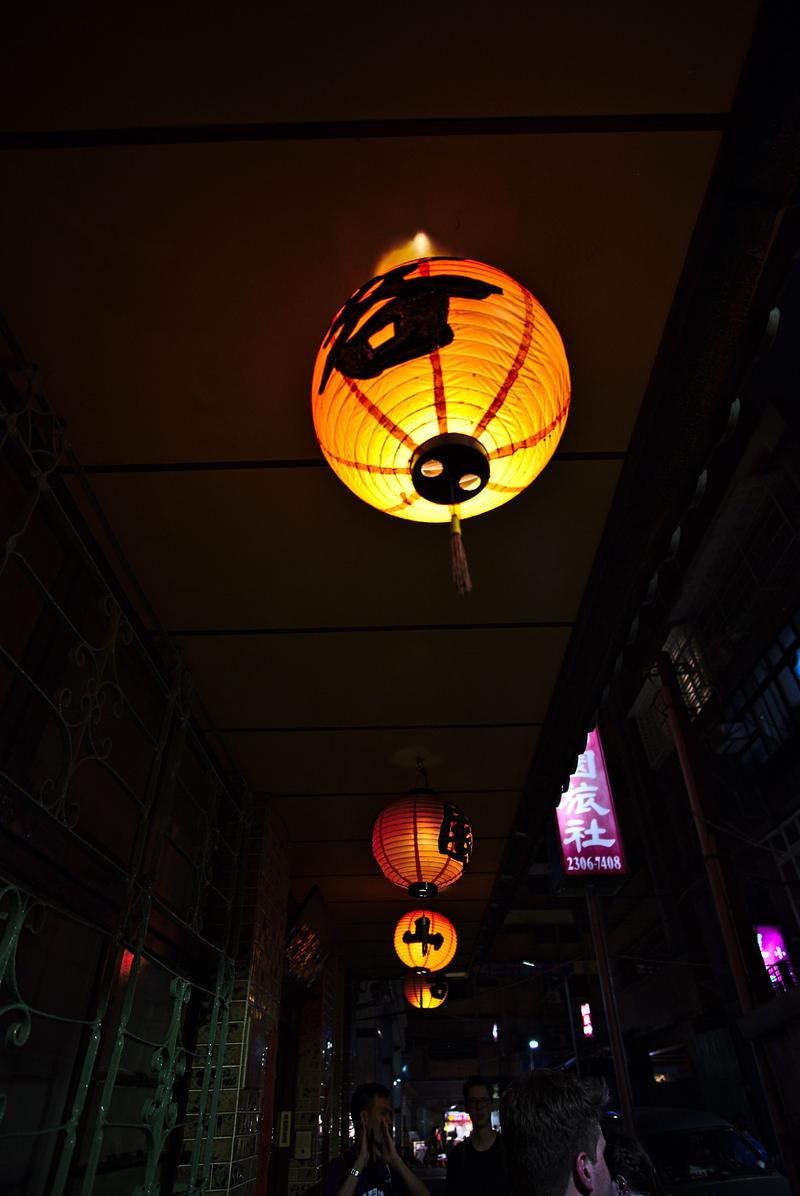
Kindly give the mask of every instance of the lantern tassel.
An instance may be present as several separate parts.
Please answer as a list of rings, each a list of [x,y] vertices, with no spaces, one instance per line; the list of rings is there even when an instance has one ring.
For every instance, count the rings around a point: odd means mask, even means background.
[[[459,594],[463,596],[472,591],[472,584],[466,554],[463,544],[460,519],[457,512],[453,511],[451,517],[451,530],[450,539],[452,576]]]

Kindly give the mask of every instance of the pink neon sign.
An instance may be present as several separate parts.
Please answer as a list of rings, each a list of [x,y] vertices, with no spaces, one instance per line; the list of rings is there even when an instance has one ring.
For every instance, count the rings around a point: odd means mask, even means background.
[[[591,1017],[590,1003],[583,1003],[580,1007],[583,1031],[584,1036],[589,1037],[593,1035],[593,1027]]]
[[[615,812],[612,794],[599,735],[596,729],[589,734],[585,752],[579,757],[576,770],[556,812],[564,869],[570,875],[579,876],[611,874],[626,875],[628,871]]]
[[[760,952],[771,981],[774,987],[780,991],[797,984],[797,979],[788,954],[781,929],[773,925],[759,925],[754,928],[756,933]]]

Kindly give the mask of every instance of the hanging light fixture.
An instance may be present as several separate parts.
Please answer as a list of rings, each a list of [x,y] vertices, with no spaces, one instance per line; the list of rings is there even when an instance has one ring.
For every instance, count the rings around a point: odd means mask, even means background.
[[[569,370],[560,334],[542,306],[527,289],[501,271],[482,263],[461,258],[424,257],[390,269],[360,287],[337,313],[319,351],[313,375],[313,418],[321,450],[337,476],[359,497],[389,515],[424,522],[450,522],[454,577],[461,593],[472,589],[461,542],[460,519],[484,513],[506,502],[526,488],[551,459],[564,428],[570,401]]]
[[[425,974],[443,969],[452,961],[457,945],[457,935],[452,922],[441,914],[428,909],[416,909],[402,916],[397,923],[394,935],[394,948],[402,962],[419,974]]]
[[[416,1009],[435,1009],[442,1005],[446,999],[448,991],[448,983],[435,976],[427,976],[411,973],[406,976],[403,985],[404,998]]]
[[[472,829],[463,812],[453,803],[442,800],[428,787],[412,791],[409,796],[394,803],[381,812],[375,823],[372,839],[373,854],[385,877],[392,883],[407,890],[412,897],[429,899],[459,879],[472,854],[473,846]]]

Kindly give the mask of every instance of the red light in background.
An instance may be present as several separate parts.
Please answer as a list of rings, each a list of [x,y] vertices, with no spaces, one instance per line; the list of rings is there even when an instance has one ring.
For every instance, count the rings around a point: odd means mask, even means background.
[[[121,957],[119,969],[119,977],[125,979],[129,976],[132,966],[134,958],[133,953],[126,949],[124,949]]]

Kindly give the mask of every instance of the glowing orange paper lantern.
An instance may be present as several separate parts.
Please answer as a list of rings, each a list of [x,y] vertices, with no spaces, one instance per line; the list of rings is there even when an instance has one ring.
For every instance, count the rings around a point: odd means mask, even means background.
[[[404,998],[414,1007],[420,1009],[435,1009],[442,1005],[446,999],[448,991],[447,982],[434,976],[429,977],[412,973],[406,976],[403,986]]]
[[[358,497],[390,515],[423,522],[450,522],[454,536],[460,536],[460,518],[481,514],[508,501],[527,487],[550,460],[564,429],[570,401],[569,370],[560,334],[542,306],[526,288],[492,266],[466,259],[427,256],[393,268],[360,287],[336,315],[318,353],[313,378],[313,417],[320,448],[334,471]]]
[[[407,889],[412,897],[429,898],[458,880],[471,856],[473,845],[472,830],[463,812],[452,803],[443,801],[432,792],[417,791],[387,807],[378,817],[373,830],[372,845],[373,854],[385,877],[399,887]]]
[[[416,909],[402,916],[397,924],[394,935],[394,949],[403,963],[418,973],[422,974],[442,970],[452,961],[457,945],[457,936],[453,924],[441,914],[429,909]]]

